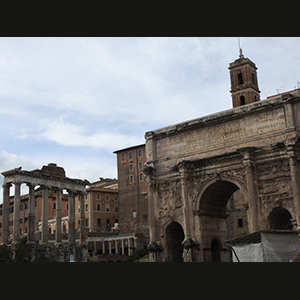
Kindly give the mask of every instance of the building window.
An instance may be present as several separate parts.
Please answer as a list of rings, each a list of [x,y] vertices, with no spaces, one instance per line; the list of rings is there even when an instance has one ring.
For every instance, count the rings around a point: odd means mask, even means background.
[[[130,183],[133,183],[134,181],[134,176],[132,175],[130,175],[129,180]]]
[[[28,203],[25,203],[25,210],[28,209]]]
[[[139,177],[141,182],[142,180],[143,182],[143,173],[140,173]]]
[[[88,209],[88,204],[85,204],[85,210],[87,213]]]
[[[88,227],[88,218],[86,218],[85,221],[86,225],[85,223],[86,227]]]
[[[110,219],[106,219],[106,227],[109,228],[110,226]]]
[[[143,162],[139,162],[139,170],[142,170],[143,168]]]
[[[101,211],[101,205],[99,204],[97,204],[97,211]]]
[[[106,212],[109,212],[110,210],[110,205],[108,204],[106,204]]]
[[[97,218],[97,225],[100,226],[101,226],[101,218]]]
[[[236,221],[238,221],[238,225],[239,229],[241,227],[243,227],[243,219],[239,219]]]
[[[100,198],[100,193],[97,193],[96,197],[98,201]]]
[[[20,210],[23,210],[23,204],[20,205]]]
[[[56,209],[56,202],[53,202],[53,209]],[[26,207],[25,206],[25,208],[26,208]]]
[[[136,210],[133,210],[132,213],[132,217],[135,218],[137,217],[137,213]]]
[[[129,164],[129,171],[132,172],[133,170],[133,164]]]
[[[142,149],[138,150],[138,156],[141,157],[142,157],[143,151],[142,153]]]
[[[118,211],[118,207],[116,205],[115,210],[116,214]]]
[[[126,158],[125,154],[122,154],[122,161],[125,161]]]
[[[129,152],[129,159],[132,159],[133,157],[133,152]]]

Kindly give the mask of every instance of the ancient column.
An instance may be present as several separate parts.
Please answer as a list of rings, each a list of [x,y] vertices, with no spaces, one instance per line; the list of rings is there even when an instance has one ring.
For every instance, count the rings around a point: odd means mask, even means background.
[[[35,185],[29,184],[26,185],[29,187],[29,203],[28,224],[28,228],[27,243],[33,243],[34,241],[35,222],[35,206],[34,199],[35,201],[35,196],[34,191],[35,193],[34,186]]]
[[[15,187],[14,205],[13,220],[13,243],[15,244],[19,242],[20,230],[20,190],[21,184],[20,182],[16,182],[14,183]]]
[[[122,253],[120,254],[124,255],[125,254],[124,247],[124,239],[121,239],[121,245]]]
[[[104,255],[106,250],[105,249],[105,241],[102,241],[102,254]]]
[[[256,189],[253,170],[253,162],[251,158],[251,155],[250,150],[245,150],[244,153],[243,163],[246,177],[247,187],[247,195],[245,195],[249,206],[248,223],[249,232],[257,231],[258,229],[258,211],[257,202],[258,202]]]
[[[111,240],[108,241],[109,245],[109,255],[113,254],[112,253]]]
[[[48,241],[48,193],[49,187],[45,186],[42,186],[42,231],[41,242],[43,243],[47,243]]]
[[[131,255],[130,240],[130,238],[127,239],[128,249],[128,255]]]
[[[188,196],[187,180],[188,178],[187,163],[185,161],[179,164],[179,171],[181,183],[181,188],[183,203],[184,204],[183,209],[184,225],[183,223],[185,234],[185,240],[187,240],[191,238],[191,233],[190,224],[191,220],[190,215],[190,209],[189,205]]]
[[[115,254],[118,254],[119,250],[118,249],[118,241],[116,238],[115,243]]]
[[[75,206],[74,195],[74,191],[68,190],[69,195],[68,202],[68,210],[69,226],[68,239],[69,243],[75,245]]]
[[[57,189],[56,192],[56,243],[61,243],[62,241],[62,203],[61,199],[62,195],[62,191],[61,189]]]
[[[297,226],[300,226],[300,193],[299,172],[299,168],[297,162],[297,156],[295,152],[294,147],[293,145],[288,145],[287,150],[290,168],[290,172],[292,185],[293,195],[293,200],[295,209]]]
[[[2,219],[2,243],[6,244],[8,243],[9,231],[9,197],[11,184],[9,183],[3,185],[3,200]]]
[[[84,195],[83,193],[79,193],[78,198],[79,196],[80,204],[80,244],[86,243],[85,242],[85,214]]]

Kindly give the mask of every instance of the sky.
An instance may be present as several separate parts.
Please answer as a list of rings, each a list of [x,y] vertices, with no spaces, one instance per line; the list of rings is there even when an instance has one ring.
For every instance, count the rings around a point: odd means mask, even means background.
[[[110,178],[117,178],[116,150],[144,143],[145,132],[232,108],[228,65],[239,57],[238,37],[0,37],[0,173],[21,166],[25,170],[33,170],[53,162],[64,168],[68,177],[97,181],[99,177]],[[240,37],[240,43],[244,55],[254,62],[258,68],[258,81],[262,100],[271,95],[295,89],[300,81],[300,37]],[[0,195],[0,202],[2,202],[2,189]],[[1,175],[0,184],[4,183]]]

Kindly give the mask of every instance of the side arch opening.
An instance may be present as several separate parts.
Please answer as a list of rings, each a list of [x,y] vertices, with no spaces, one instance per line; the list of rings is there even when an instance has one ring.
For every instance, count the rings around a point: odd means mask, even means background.
[[[173,221],[167,226],[166,231],[166,235],[167,251],[168,261],[173,262],[183,262],[183,256],[182,258],[183,251],[183,247],[182,243],[185,237],[184,232],[182,226],[177,222]]]

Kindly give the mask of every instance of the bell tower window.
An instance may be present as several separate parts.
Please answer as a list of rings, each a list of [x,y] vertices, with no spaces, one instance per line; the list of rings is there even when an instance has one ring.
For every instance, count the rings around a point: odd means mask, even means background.
[[[245,105],[245,98],[242,94],[242,96],[240,96],[240,104],[241,106]]]
[[[243,81],[243,77],[242,73],[238,73],[238,84],[240,85],[244,83]]]

